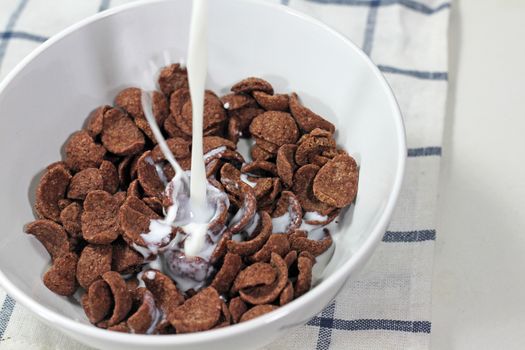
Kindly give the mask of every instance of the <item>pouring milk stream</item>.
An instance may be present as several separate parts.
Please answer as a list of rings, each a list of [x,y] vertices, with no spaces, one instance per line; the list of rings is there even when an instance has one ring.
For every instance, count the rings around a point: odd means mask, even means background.
[[[208,226],[214,215],[213,204],[227,199],[226,195],[221,193],[209,184],[206,175],[203,151],[203,118],[205,87],[207,68],[207,31],[208,5],[207,0],[194,0],[191,22],[187,64],[188,77],[192,106],[192,145],[191,176],[180,167],[170,150],[153,116],[151,105],[151,96],[146,91],[142,95],[142,104],[145,115],[163,154],[177,173],[167,187],[171,190],[173,205],[167,210],[166,217],[161,220],[152,220],[150,226],[150,232],[142,235],[143,239],[148,245],[148,249],[136,247],[144,255],[155,254],[159,251],[155,248],[169,238],[174,226],[182,227],[184,234],[177,233],[176,238],[170,243],[168,249],[164,253],[165,258],[176,259],[180,256],[189,257],[199,257],[207,261],[215,245],[209,242]],[[193,283],[179,274],[184,275],[184,271],[180,271],[182,265],[179,260],[176,264],[166,263],[169,271],[172,265],[177,265],[176,271],[172,270],[170,274],[178,283],[182,290],[200,287],[200,283]],[[199,275],[203,283],[209,271],[205,269]],[[187,268],[194,269],[194,265]]]
[[[203,152],[203,119],[205,86],[207,71],[207,44],[208,0],[194,0],[191,22],[187,66],[189,85],[192,107],[192,147],[191,166],[190,203],[194,221],[191,225],[191,234],[187,237],[184,247],[187,256],[195,256],[203,247],[208,227],[207,223],[211,218],[212,213],[207,203],[207,182]]]
[[[207,181],[204,162],[203,151],[203,117],[205,85],[207,70],[207,33],[208,11],[207,0],[194,0],[191,22],[187,69],[192,106],[192,151],[191,166],[192,172],[190,190],[190,201],[195,220],[198,222],[204,222],[210,215],[207,207],[206,190],[206,185]]]

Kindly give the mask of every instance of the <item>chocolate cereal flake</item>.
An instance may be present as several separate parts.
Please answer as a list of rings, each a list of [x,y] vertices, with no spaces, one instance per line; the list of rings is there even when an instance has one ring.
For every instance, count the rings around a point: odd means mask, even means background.
[[[118,220],[120,224],[120,228],[122,229],[124,238],[129,244],[134,243],[141,246],[145,246],[146,244],[141,236],[142,233],[149,232],[150,219],[160,219],[159,215],[152,210],[141,200],[131,195],[120,208],[118,216]]]
[[[280,146],[279,145],[275,143],[256,136],[252,136],[256,144],[257,145],[274,156],[275,156]]]
[[[119,233],[118,220],[117,222],[118,209],[119,209],[117,200],[110,194],[104,191],[98,190],[100,191],[93,191],[88,194],[84,202],[84,210],[81,216],[81,221],[83,238],[87,241],[94,244],[108,244],[114,241],[117,237]]]
[[[270,235],[272,230],[271,217],[265,212],[260,212],[259,215],[260,219],[258,221],[257,227],[254,232],[253,238],[247,241],[239,242],[232,240],[228,241],[227,245],[228,251],[244,256],[250,255],[254,253],[262,247]]]
[[[228,111],[232,111],[248,107],[256,107],[257,103],[255,102],[254,98],[247,94],[242,94],[232,93],[219,98],[223,104],[224,108],[228,110]]]
[[[299,131],[295,122],[291,115],[285,112],[272,111],[268,111],[254,118],[250,126],[250,130],[251,134],[266,141],[270,142],[278,146],[285,144],[295,143],[299,137]]]
[[[122,322],[116,325],[108,327],[107,326],[107,330],[119,332],[124,333],[130,333],[131,331],[126,322]],[[101,328],[106,328],[100,323],[96,325]]]
[[[316,212],[322,215],[329,215],[335,208],[335,207],[320,201],[314,196],[313,189],[314,178],[315,178],[319,170],[318,166],[311,164],[307,164],[298,169],[295,174],[292,189],[301,204],[304,212]]]
[[[293,285],[289,280],[287,284],[285,287],[282,291],[279,298],[279,305],[282,306],[288,303],[293,300],[294,296],[294,292]]]
[[[153,295],[156,303],[162,311],[167,319],[170,320],[173,316],[177,307],[184,303],[184,298],[177,288],[174,282],[167,275],[155,270],[146,270],[142,276],[142,278],[147,288]]]
[[[127,196],[130,197],[134,197],[139,199],[142,198],[142,192],[143,192],[142,188],[138,179],[134,179],[129,185],[127,192]]]
[[[259,205],[262,198],[269,193],[270,193],[273,188],[273,179],[268,177],[262,178],[248,177],[248,180],[256,184],[253,188],[253,190]]]
[[[99,169],[102,177],[103,185],[102,189],[107,192],[111,194],[115,194],[119,187],[119,175],[117,169],[114,164],[108,161],[104,160],[101,164]]]
[[[163,214],[163,207],[162,200],[158,197],[146,197],[142,198],[143,202],[149,207],[157,214],[160,216],[164,215]]]
[[[295,162],[295,154],[297,146],[293,144],[285,144],[280,147],[277,153],[276,162],[277,173],[279,176],[285,188],[291,188],[293,184],[293,178],[297,165]]]
[[[138,297],[140,304],[137,310],[128,318],[126,322],[128,326],[132,333],[137,334],[147,334],[151,327],[155,325],[157,313],[159,312],[155,304],[154,298],[151,292],[144,288],[140,288],[141,292],[140,292]]]
[[[61,211],[58,204],[59,200],[63,199],[71,179],[71,176],[68,170],[63,166],[57,166],[50,169],[43,175],[39,183],[36,191],[35,208],[38,214],[43,218],[47,218],[56,221],[60,221],[60,213]]]
[[[108,315],[111,310],[113,299],[109,285],[104,280],[100,279],[92,283],[82,298],[81,304],[89,320],[92,324],[96,324],[104,319]]]
[[[298,266],[299,274],[297,280],[295,284],[294,297],[296,298],[302,295],[307,292],[311,288],[312,276],[312,271],[313,263],[311,259],[305,257],[299,256],[298,259]]]
[[[60,225],[50,220],[43,220],[34,221],[25,225],[24,229],[26,233],[33,235],[41,242],[52,258],[54,260],[61,256],[66,255],[71,249],[67,234],[64,228]]]
[[[265,110],[258,107],[247,107],[239,109],[228,111],[228,116],[232,119],[238,120],[238,127],[240,134],[239,136],[245,137],[249,137],[250,135],[249,127],[254,118],[265,112]]]
[[[125,274],[131,273],[139,271],[141,267],[144,262],[144,258],[137,252],[129,246],[126,242],[121,239],[115,241],[112,247],[113,248],[112,257],[111,270],[116,271],[120,273]]]
[[[223,146],[229,149],[234,150],[236,149],[236,144],[228,140],[221,137],[215,136],[207,136],[203,138],[203,153],[205,154],[215,149]]]
[[[175,118],[176,125],[181,131],[187,135],[192,135],[192,107],[188,89],[180,89],[171,95],[170,109],[172,114]],[[226,119],[226,114],[220,101],[214,93],[210,91],[206,91],[204,101],[204,113],[203,117],[204,135],[215,134],[215,129],[211,132],[209,131],[220,126]]]
[[[118,272],[110,271],[103,274],[102,278],[110,287],[114,302],[113,312],[111,316],[108,321],[108,326],[112,326],[117,324],[125,318],[131,309],[132,305],[132,300],[131,295],[128,289],[124,280]]]
[[[54,261],[50,269],[44,274],[43,281],[46,287],[55,293],[64,296],[70,296],[74,294],[78,287],[75,275],[78,256],[74,253],[70,252],[57,257]]]
[[[303,214],[300,203],[296,196],[292,192],[288,191],[282,191],[281,196],[277,202],[276,207],[272,214],[272,218],[283,218],[287,219],[288,223],[285,227],[283,233],[291,233],[300,227],[302,223],[302,218]],[[276,228],[274,227],[273,231],[276,232]]]
[[[260,160],[256,160],[242,165],[241,172],[259,176],[277,176],[277,169],[276,165],[272,162],[264,161]]]
[[[95,168],[88,168],[76,173],[72,178],[68,190],[67,196],[71,199],[84,199],[89,192],[97,190],[102,190],[104,185],[103,178],[101,173],[99,169]]]
[[[290,268],[297,258],[297,251],[293,250],[291,250],[284,258],[284,260],[287,265],[288,269],[290,269]]]
[[[269,285],[274,282],[277,276],[277,273],[273,267],[267,263],[257,262],[248,266],[238,274],[235,280],[234,284],[232,288],[232,292],[236,292],[242,289],[264,285]]]
[[[173,137],[175,138],[170,138],[166,140],[168,147],[174,156],[178,160],[183,159],[191,157],[191,149],[190,151],[191,142],[179,137]],[[151,152],[151,156],[154,162],[159,162],[165,160],[164,155],[160,149],[160,146],[156,145]]]
[[[163,68],[159,75],[158,81],[161,91],[168,97],[175,91],[182,88],[188,88],[189,84],[188,83],[187,70],[179,64],[172,64]]]
[[[237,144],[242,133],[241,132],[240,123],[239,119],[234,117],[230,117],[228,121],[227,129],[226,138],[232,142],[232,143]]]
[[[265,150],[256,144],[250,149],[250,154],[253,160],[268,160],[274,157],[275,156],[271,153]]]
[[[134,158],[133,156],[128,156],[123,158],[120,162],[117,167],[117,171],[119,179],[119,183],[122,189],[128,188],[127,187],[131,181],[130,168],[130,166]]]
[[[243,322],[248,321],[250,320],[277,309],[278,307],[279,306],[269,304],[265,304],[263,305],[258,305],[250,309],[242,315],[239,321],[239,322]]]
[[[330,205],[338,208],[342,208],[352,203],[355,198],[357,192],[358,172],[357,165],[354,159],[348,155],[344,154],[335,157],[320,169],[314,180],[313,187],[313,193],[319,200]]]
[[[122,109],[132,116],[136,125],[155,143],[157,142],[150,127],[146,119],[143,111],[141,99],[142,92],[139,88],[131,87],[123,90],[115,97],[115,105]],[[162,125],[167,117],[169,112],[166,97],[161,93],[157,91],[152,91],[152,111],[158,125]]]
[[[260,198],[258,205],[259,210],[263,210],[269,212],[269,213],[273,212],[275,204],[275,200],[282,189],[281,183],[280,179],[276,177],[271,179],[271,187],[270,191]]]
[[[114,108],[107,111],[104,116],[104,126],[101,139],[104,147],[113,153],[120,156],[133,155],[139,153],[143,148],[145,144],[144,136],[142,133],[132,120],[119,110]]]
[[[141,89],[134,87],[130,87],[126,88],[118,93],[115,98],[115,106],[119,107],[125,111],[135,119],[140,118],[145,119],[141,101],[141,96],[142,92]]]
[[[154,162],[151,155],[151,151],[146,151],[140,157],[137,162],[137,172],[138,180],[140,184],[144,191],[145,195],[150,196],[155,196],[160,197],[163,193],[165,188],[165,184],[159,175]]]
[[[164,129],[169,136],[173,138],[182,138],[188,141],[191,141],[191,135],[189,135],[185,133],[177,126],[175,118],[171,113],[166,119],[164,123]]]
[[[303,135],[299,141],[295,156],[296,163],[300,166],[307,164],[312,163],[315,157],[323,157],[322,154],[326,151],[332,150],[336,148],[335,142],[333,139],[331,134],[321,129],[315,129],[309,134]],[[325,133],[328,135],[322,135],[316,136],[315,131],[320,131]]]
[[[81,235],[81,222],[82,206],[76,202],[72,202],[61,211],[60,216],[60,220],[63,226],[71,237],[77,237]]]
[[[271,95],[273,94],[273,88],[271,84],[265,80],[259,78],[253,77],[249,77],[239,82],[232,86],[231,91],[238,93],[249,93],[255,91],[261,91]]]
[[[286,94],[277,94],[273,95],[260,91],[254,91],[253,96],[259,105],[265,109],[271,111],[287,111],[289,108],[289,96]]]
[[[65,162],[69,168],[75,171],[82,170],[88,168],[95,168],[99,167],[103,160],[106,153],[106,149],[103,146],[96,143],[87,131],[80,131],[73,134],[67,142],[65,148],[66,157]]]
[[[314,256],[318,256],[327,250],[332,244],[332,239],[330,234],[328,230],[324,228],[324,235],[323,239],[319,240],[312,240],[307,238],[306,232],[297,229],[294,233],[289,236],[290,246],[291,244],[291,249],[301,252],[306,251]]]
[[[228,326],[232,323],[232,317],[227,305],[226,304],[222,299],[221,302],[221,314],[218,323],[212,329],[221,328]]]
[[[305,132],[309,132],[316,128],[324,129],[332,133],[336,130],[333,124],[319,116],[309,109],[301,104],[296,93],[292,93],[289,100],[290,108],[291,112],[297,123],[301,129]]]
[[[113,196],[116,201],[118,206],[120,207],[124,202],[127,196],[127,193],[123,191],[116,192]]]
[[[267,304],[272,302],[278,297],[288,281],[288,269],[286,264],[282,258],[276,253],[271,253],[271,264],[277,272],[277,276],[274,282],[269,285],[264,285],[246,289],[240,290],[240,296],[245,302],[256,305]]]
[[[236,254],[230,253],[226,253],[223,264],[221,268],[216,275],[211,284],[211,286],[215,288],[217,292],[221,294],[225,293],[229,290],[232,283],[236,277],[240,269],[242,264],[242,260],[240,256]]]
[[[221,259],[227,254],[227,242],[231,239],[232,235],[231,231],[227,229],[222,235],[218,242],[216,247],[210,257],[209,261],[211,265],[216,265],[219,261]]]
[[[290,244],[286,235],[280,234],[272,234],[261,249],[250,257],[250,261],[260,262],[264,262],[269,261],[272,254],[275,253],[283,257],[290,251]]]
[[[239,297],[234,297],[236,298],[231,299],[229,305],[229,310],[232,317],[233,324],[234,323],[238,323],[242,315],[246,312],[248,308],[245,302]]]
[[[86,131],[88,132],[89,136],[94,137],[98,136],[102,132],[103,126],[104,115],[106,111],[110,109],[111,107],[107,105],[99,107],[93,111],[88,120],[86,127]]]
[[[59,199],[57,203],[58,207],[61,211],[71,204],[73,201],[69,199],[65,198],[61,198],[63,199]]]
[[[111,270],[112,252],[112,247],[109,245],[98,245],[88,244],[82,251],[79,258],[76,271],[76,277],[81,287],[86,289],[96,280],[100,278],[106,272]]]
[[[221,312],[221,300],[216,290],[212,287],[207,287],[189,299],[184,302],[184,304],[178,307],[171,316],[170,322],[175,328],[178,333],[187,333],[211,329],[219,320]]]

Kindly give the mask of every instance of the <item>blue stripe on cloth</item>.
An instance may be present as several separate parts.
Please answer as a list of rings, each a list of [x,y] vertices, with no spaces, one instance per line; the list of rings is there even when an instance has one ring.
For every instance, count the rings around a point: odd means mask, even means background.
[[[414,333],[431,333],[431,322],[427,321],[411,321],[399,320],[377,319],[367,319],[347,320],[334,318],[329,322],[322,317],[316,316],[306,324],[310,326],[319,326],[322,324],[329,324],[333,329],[349,331],[362,331],[379,330],[394,331]]]
[[[378,65],[378,67],[383,73],[387,73],[405,75],[420,79],[433,80],[439,80],[448,81],[448,72],[433,72],[427,71],[409,70],[383,65]]]
[[[0,39],[23,39],[31,41],[33,41],[41,43],[47,40],[49,38],[35,34],[25,32],[17,31],[12,31],[10,32],[0,32]]]
[[[432,229],[432,230],[405,231],[387,231],[384,235],[382,241],[389,243],[406,243],[413,242],[434,241],[436,238],[436,231]]]
[[[378,8],[380,4],[380,0],[375,0],[370,3],[370,7],[367,19],[366,26],[363,43],[363,51],[369,56],[370,56],[373,44],[374,35],[375,31]]]
[[[18,19],[26,5],[28,1],[29,0],[20,0],[19,3],[16,8],[10,16],[7,24],[5,28],[4,32],[11,32],[14,28]],[[1,65],[6,52],[9,41],[8,39],[0,38],[0,67]]]
[[[335,309],[335,300],[322,311],[320,319],[319,327],[319,331],[316,348],[318,350],[327,350],[330,348],[334,317]]]
[[[101,2],[99,6],[98,12],[104,11],[105,10],[109,8],[110,6],[110,0],[101,0]]]
[[[0,310],[0,340],[2,340],[8,325],[16,303],[14,299],[13,299],[8,295],[6,295],[1,309]]]
[[[441,156],[441,147],[425,147],[423,148],[409,148],[407,151],[407,156],[410,157],[415,157],[436,156]]]
[[[451,7],[451,3],[447,2],[444,3],[434,8],[430,8],[430,7],[422,3],[416,1],[410,0],[399,0],[393,2],[399,3],[399,4],[411,9],[425,14],[432,14]]]
[[[412,10],[423,14],[430,15],[441,11],[447,9],[451,6],[450,2],[446,2],[434,8],[428,6],[422,3],[412,0],[381,0],[380,6],[400,5]],[[371,2],[373,2],[376,0],[309,0],[307,1],[325,4],[345,5],[356,6],[370,6]]]

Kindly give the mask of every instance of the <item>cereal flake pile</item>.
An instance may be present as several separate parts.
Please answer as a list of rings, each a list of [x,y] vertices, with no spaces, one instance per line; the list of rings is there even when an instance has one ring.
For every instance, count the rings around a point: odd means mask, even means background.
[[[114,106],[101,106],[93,112],[84,129],[73,134],[65,145],[65,159],[48,166],[37,188],[35,206],[38,219],[26,225],[25,231],[38,239],[50,254],[53,264],[44,275],[43,282],[48,289],[62,296],[82,295],[81,304],[90,322],[98,327],[116,331],[144,334],[166,334],[202,331],[243,322],[276,309],[307,292],[312,286],[312,269],[317,257],[332,245],[331,233],[324,227],[336,218],[342,209],[354,201],[357,192],[358,168],[353,158],[337,147],[333,135],[335,126],[301,104],[296,94],[275,94],[269,82],[258,78],[247,78],[231,87],[231,93],[221,98],[206,90],[204,118],[204,150],[207,176],[212,186],[227,194],[229,203],[213,223],[224,229],[209,229],[209,241],[215,243],[209,262],[197,257],[177,256],[186,264],[211,271],[201,289],[182,290],[167,273],[148,265],[156,256],[138,253],[147,246],[142,235],[148,232],[151,220],[162,218],[171,202],[165,186],[176,175],[161,152],[142,110],[140,88],[126,88],[115,97]],[[176,63],[162,69],[158,82],[161,90],[153,93],[153,113],[165,136],[170,149],[185,171],[190,169],[192,114],[186,70]],[[246,162],[236,148],[240,137],[253,139],[250,162]],[[174,226],[170,239],[157,249],[166,249],[181,229]],[[314,237],[308,236],[312,227],[323,233]],[[187,277],[196,278],[190,269]]]

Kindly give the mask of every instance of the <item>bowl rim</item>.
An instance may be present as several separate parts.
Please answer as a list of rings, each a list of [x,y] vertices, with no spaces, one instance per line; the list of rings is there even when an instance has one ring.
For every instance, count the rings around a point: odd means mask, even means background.
[[[348,278],[349,274],[354,271],[361,262],[369,257],[385,231],[400,193],[404,175],[407,152],[405,127],[399,107],[391,88],[377,66],[372,61],[361,49],[349,39],[326,24],[308,15],[278,3],[272,3],[262,0],[228,0],[248,2],[252,5],[272,7],[297,17],[329,32],[355,51],[366,63],[380,83],[389,101],[390,107],[394,115],[394,121],[399,144],[399,148],[397,156],[398,166],[396,170],[394,184],[382,214],[369,236],[358,250],[339,269],[309,292],[272,312],[242,323],[218,329],[195,333],[151,336],[107,331],[65,316],[52,310],[41,304],[25,293],[12,283],[0,269],[0,284],[10,296],[39,317],[63,330],[115,343],[139,345],[189,345],[196,344],[202,341],[215,341],[229,337],[235,334],[249,332],[283,317],[300,309],[302,305],[315,300],[321,295],[334,287],[337,281]],[[118,6],[90,16],[66,28],[53,36],[34,50],[16,65],[0,83],[0,96],[14,79],[31,61],[57,42],[79,29],[102,19],[135,8],[172,0],[140,0],[132,3]]]

